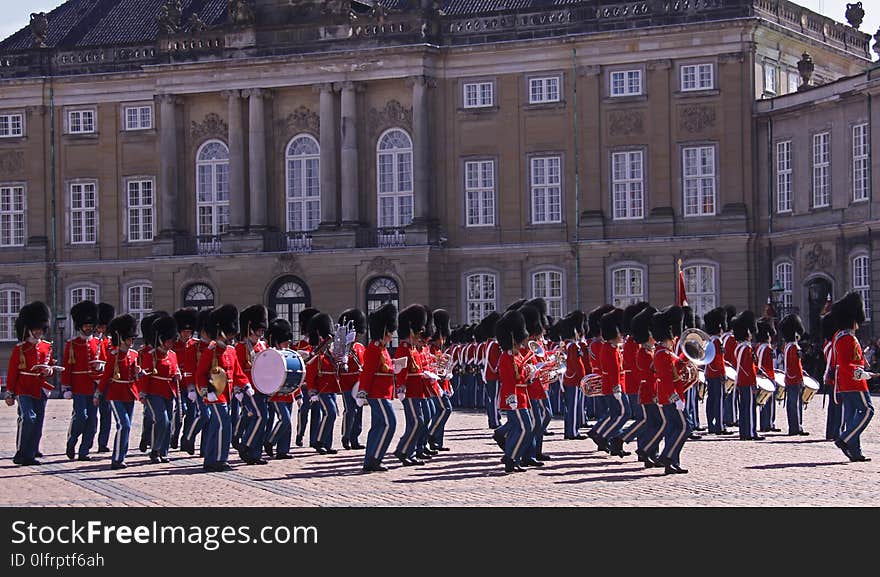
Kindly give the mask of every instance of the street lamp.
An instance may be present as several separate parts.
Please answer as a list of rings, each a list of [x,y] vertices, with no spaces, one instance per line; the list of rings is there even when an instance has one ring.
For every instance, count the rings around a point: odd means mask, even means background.
[[[779,310],[780,314],[786,312],[781,310],[780,297],[785,290],[785,289],[778,278],[776,278],[773,284],[769,289],[770,295],[768,298],[768,307],[772,313],[767,316],[776,317],[776,311]]]

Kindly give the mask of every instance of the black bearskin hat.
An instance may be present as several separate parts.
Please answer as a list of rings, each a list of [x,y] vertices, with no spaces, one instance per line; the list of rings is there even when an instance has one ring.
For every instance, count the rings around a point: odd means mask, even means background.
[[[310,307],[306,308],[299,312],[298,317],[299,327],[299,331],[301,335],[306,335],[308,331],[308,324],[312,317],[321,312],[315,308]]]
[[[726,325],[727,330],[732,330],[730,324],[732,320],[737,314],[737,309],[732,305],[726,305],[723,307],[725,311],[726,319],[727,327]]]
[[[726,313],[725,309],[721,307],[717,307],[704,314],[705,329],[707,333],[714,336],[719,334],[725,330],[727,322]]]
[[[190,330],[195,331],[198,324],[198,311],[193,308],[184,308],[176,311],[173,315],[174,321],[175,319],[179,331]]]
[[[756,322],[758,328],[756,342],[765,343],[770,342],[776,335],[776,330],[771,319],[763,318]]]
[[[538,297],[527,301],[525,305],[533,306],[535,308],[539,311],[541,316],[540,318],[542,326],[546,329],[550,324],[550,319],[548,316],[548,306],[545,299],[540,297]]]
[[[630,333],[634,341],[639,344],[643,344],[648,341],[652,334],[652,321],[654,314],[658,311],[649,305],[645,307],[631,318]]]
[[[164,311],[154,311],[144,316],[141,321],[140,326],[141,334],[145,345],[155,346],[156,336],[153,326],[155,321],[160,318],[169,315]]]
[[[239,317],[239,328],[241,332],[241,339],[248,338],[250,332],[254,332],[260,329],[266,329],[268,326],[268,313],[266,307],[260,304],[256,304],[247,307],[240,312]]]
[[[615,308],[611,305],[605,304],[594,309],[589,313],[587,327],[588,325],[587,334],[588,337],[597,337],[601,335],[600,320],[603,315],[613,310]]]
[[[731,323],[731,327],[734,337],[738,341],[747,341],[756,336],[758,331],[757,321],[753,312],[746,309],[736,316]]]
[[[526,326],[526,322],[521,310],[515,310],[513,311],[507,311],[498,321],[495,326],[495,335],[502,350],[511,350],[517,344],[527,339],[529,335]]]
[[[802,320],[797,314],[792,313],[784,317],[780,322],[779,331],[786,342],[795,342],[796,336],[805,334],[805,329],[803,325]]]
[[[546,328],[545,337],[546,339],[552,342],[557,342],[561,340],[560,331],[563,319],[560,319],[554,323],[552,320],[550,326]]]
[[[476,331],[476,337],[478,341],[485,341],[494,338],[495,334],[495,326],[502,316],[498,312],[493,311],[489,313],[478,323]]]
[[[113,318],[108,325],[107,332],[111,340],[112,345],[118,347],[122,341],[135,338],[137,337],[137,321],[131,314],[125,314],[120,316]]]
[[[383,339],[386,333],[394,333],[397,329],[398,325],[397,320],[398,312],[395,304],[387,303],[369,315],[368,324],[369,322],[369,338],[372,340],[379,340]]]
[[[107,303],[102,302],[98,304],[98,319],[96,324],[99,326],[107,326],[112,319],[114,318],[115,314],[115,308],[111,305]]]
[[[831,341],[838,329],[838,323],[833,310],[820,317],[820,322],[821,332],[824,340]]]
[[[152,326],[155,342],[149,343],[156,347],[165,341],[170,340],[176,340],[178,336],[178,326],[176,321],[173,316],[169,316],[161,316],[154,320]]]
[[[669,323],[671,333],[673,337],[678,337],[681,335],[683,328],[684,312],[683,308],[676,305],[670,305],[663,310]]]
[[[669,308],[656,312],[651,316],[650,331],[656,341],[661,342],[667,340],[671,340],[673,337],[671,317],[676,316],[674,313],[671,313]]]
[[[234,305],[226,304],[212,310],[208,317],[205,331],[211,339],[216,339],[222,335],[229,340],[239,333],[238,321],[239,317],[238,310]]]
[[[631,334],[631,322],[633,317],[645,308],[649,306],[649,303],[642,301],[627,306],[624,310],[621,331],[625,334]]]
[[[270,323],[275,320],[278,316],[277,311],[273,308],[267,308],[267,318],[269,323]]]
[[[451,334],[450,321],[450,314],[444,309],[437,309],[433,311],[434,331],[431,337],[435,339],[442,338],[444,342],[449,340]],[[487,334],[488,339],[491,334]]]
[[[308,335],[309,343],[313,346],[317,346],[325,339],[333,336],[333,325],[331,317],[326,313],[318,313],[311,318],[308,325]]]
[[[857,292],[849,292],[844,297],[832,304],[832,309],[840,329],[851,329],[854,323],[863,324],[866,318],[863,299],[861,293]]]
[[[212,311],[211,309],[203,309],[198,312],[197,316],[196,329],[199,334],[203,331],[207,333],[208,320]]]
[[[695,328],[699,328],[698,320],[693,310],[690,306],[686,305],[681,307],[682,311],[682,329]]]
[[[616,308],[604,314],[600,319],[600,333],[603,340],[610,341],[621,336],[620,330],[624,311],[621,309]]]
[[[524,304],[519,310],[525,320],[526,328],[530,336],[540,335],[543,332],[544,326],[542,322],[542,315],[539,309],[529,304]]]
[[[352,322],[353,328],[357,334],[363,334],[366,330],[366,318],[363,312],[356,308],[352,308],[345,311],[339,316],[338,323],[345,326],[348,322]]]
[[[70,315],[76,330],[80,330],[82,326],[87,324],[96,325],[98,318],[98,308],[95,302],[87,300],[74,304],[70,310]]]
[[[434,324],[433,313],[430,308],[424,305],[421,305],[425,312],[426,317],[426,321],[424,326],[421,332],[421,337],[426,340],[431,338],[435,330]]]
[[[270,322],[267,331],[267,339],[269,347],[278,347],[281,343],[293,341],[292,326],[285,318],[276,318]]]
[[[419,335],[427,323],[427,310],[421,305],[413,303],[398,313],[398,327],[397,331],[399,338],[409,338],[412,334]]]
[[[51,314],[47,305],[40,301],[34,301],[22,307],[19,313],[16,329],[19,341],[24,341],[27,336],[27,332],[33,330],[41,329],[45,332],[49,330],[50,325],[49,321]]]
[[[517,310],[522,307],[526,303],[527,299],[519,299],[511,304],[507,307],[506,311]]]

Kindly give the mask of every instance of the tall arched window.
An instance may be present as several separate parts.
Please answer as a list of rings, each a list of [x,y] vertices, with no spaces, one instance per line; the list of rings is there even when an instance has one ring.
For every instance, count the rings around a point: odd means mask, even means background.
[[[717,299],[716,290],[716,267],[708,264],[686,266],[683,270],[687,300],[696,315],[702,318],[704,314],[715,307]]]
[[[378,277],[368,282],[366,293],[366,306],[368,314],[373,312],[382,306],[389,303],[394,304],[399,310],[399,288],[397,283],[392,279],[388,277]]]
[[[298,341],[303,336],[299,330],[299,313],[311,305],[308,287],[299,278],[288,276],[280,279],[273,285],[269,299],[269,307],[277,312],[277,317],[285,319],[291,323],[294,341]]]
[[[864,254],[856,256],[852,259],[852,290],[861,294],[864,302],[865,316],[868,321],[871,317],[870,284],[870,260],[869,256]]]
[[[542,298],[546,301],[548,308],[548,314],[555,319],[561,318],[563,313],[563,273],[556,270],[545,270],[532,273],[532,294],[533,298]]]
[[[19,312],[24,302],[24,292],[23,288],[17,285],[8,284],[4,285],[0,285],[0,341],[17,341],[17,337],[15,329],[15,322]]]
[[[780,295],[780,304],[782,311],[776,311],[782,315],[792,312],[793,302],[793,265],[789,262],[779,262],[775,268],[775,280],[778,280],[783,289]]]
[[[215,304],[215,298],[213,289],[205,283],[196,283],[188,286],[183,293],[183,308],[195,308],[196,310],[209,309],[213,308]]]
[[[481,321],[487,314],[497,309],[497,275],[493,273],[478,273],[467,275],[465,279],[466,287],[466,322],[470,324]]]
[[[302,134],[293,138],[287,148],[286,155],[287,201],[286,205],[287,221],[287,231],[308,231],[316,229],[320,222],[321,213],[320,196],[320,146],[317,140],[310,135]]]
[[[405,227],[412,221],[413,206],[412,140],[405,131],[396,128],[386,131],[379,139],[377,149],[377,173],[378,221],[379,227]]]
[[[229,155],[227,146],[219,140],[210,140],[200,147],[197,154],[196,167],[197,181],[196,185],[197,197],[197,235],[202,236],[222,235],[226,230],[229,222]]]
[[[612,303],[615,307],[624,308],[632,304],[645,300],[644,269],[634,266],[620,266],[612,269],[611,274],[611,283]]]

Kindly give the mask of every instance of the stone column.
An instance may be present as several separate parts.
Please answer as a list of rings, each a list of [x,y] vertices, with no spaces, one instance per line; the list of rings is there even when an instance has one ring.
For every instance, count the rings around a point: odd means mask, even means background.
[[[338,130],[334,90],[332,83],[324,83],[315,88],[320,91],[320,160],[321,182],[321,225],[335,227],[339,220],[337,201],[337,191],[336,142]]]
[[[160,218],[159,225],[159,236],[163,238],[172,238],[180,229],[180,223],[178,219],[179,207],[177,206],[179,177],[178,160],[178,139],[177,106],[181,101],[180,97],[169,94],[162,94],[155,97],[159,104],[160,133],[159,137],[160,153],[158,209]]]
[[[242,95],[240,90],[227,90],[222,93],[228,100],[229,164],[229,186],[230,202],[229,231],[242,234],[247,225],[247,205],[245,195],[245,165],[243,123]]]
[[[359,163],[357,133],[357,94],[363,87],[351,82],[343,82],[341,86],[341,117],[342,121],[341,168],[341,214],[342,224],[356,225],[360,219],[358,197],[358,169]]]
[[[428,104],[428,90],[430,79],[423,76],[411,77],[413,112],[412,116],[413,130],[412,138],[413,142],[413,224],[425,226],[430,217],[431,198],[429,167],[429,147],[430,139],[428,117],[429,113]]]
[[[264,89],[250,89],[243,92],[248,97],[249,107],[249,128],[248,132],[249,156],[249,195],[250,218],[249,226],[251,230],[257,230],[264,229],[267,225],[267,193],[266,186],[267,180],[266,147],[265,112],[265,100],[271,97],[271,92]]]

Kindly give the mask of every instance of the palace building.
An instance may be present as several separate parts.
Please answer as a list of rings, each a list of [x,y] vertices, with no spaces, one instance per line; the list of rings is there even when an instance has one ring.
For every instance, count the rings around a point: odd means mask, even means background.
[[[779,309],[801,311],[811,331],[826,296],[858,288],[869,298],[877,279],[873,232],[880,210],[872,195],[872,95],[878,88],[868,35],[785,0],[301,0],[70,0],[49,14],[32,16],[30,25],[0,43],[0,341],[0,361],[14,344],[14,316],[22,304],[40,298],[52,307],[62,329],[70,306],[82,299],[111,302],[121,312],[262,302],[289,318],[309,304],[335,315],[353,305],[370,311],[385,302],[422,302],[449,310],[455,322],[472,322],[522,296],[547,298],[553,317],[606,302],[673,302],[678,258],[682,260],[689,300],[699,313],[722,303],[761,311],[771,293]]]

